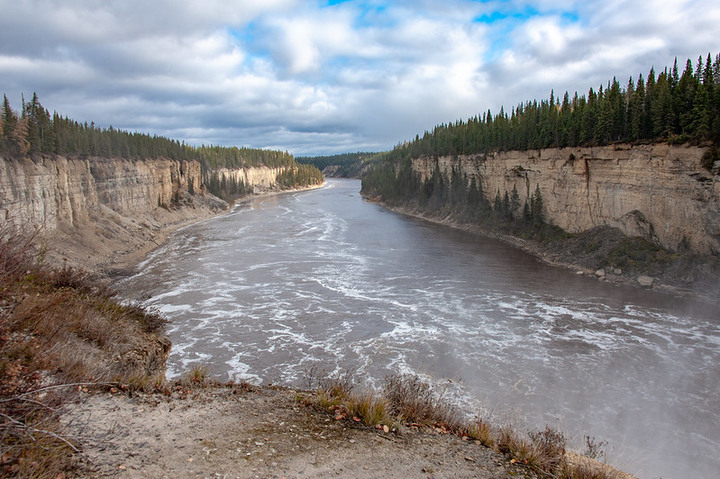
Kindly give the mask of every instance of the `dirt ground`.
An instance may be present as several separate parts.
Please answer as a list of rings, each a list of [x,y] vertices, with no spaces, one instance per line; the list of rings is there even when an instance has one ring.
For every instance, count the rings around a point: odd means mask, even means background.
[[[62,419],[68,436],[78,438],[82,448],[80,477],[175,478],[195,477],[218,478],[263,478],[344,477],[367,478],[407,477],[446,478],[536,478],[528,469],[477,443],[429,429],[404,428],[397,434],[357,425],[348,419],[338,420],[298,400],[298,392],[292,389],[271,387],[251,388],[235,386],[205,389],[192,393],[126,395],[122,393],[88,393],[67,407]]]

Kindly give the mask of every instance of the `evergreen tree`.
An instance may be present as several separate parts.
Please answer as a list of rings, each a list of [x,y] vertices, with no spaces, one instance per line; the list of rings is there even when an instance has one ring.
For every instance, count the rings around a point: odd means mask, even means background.
[[[496,216],[501,216],[502,212],[502,200],[499,189],[496,194],[496,195],[493,206],[493,210]]]
[[[6,95],[3,95],[3,105],[0,119],[2,122],[2,137],[5,142],[5,148],[10,149],[10,141],[18,123],[18,119],[15,113],[12,109]]]
[[[512,218],[512,214],[509,195],[507,191],[505,191],[502,202],[502,216],[506,219],[510,219]]]
[[[515,216],[519,212],[520,202],[520,198],[516,187],[514,184],[510,199],[510,203],[509,203],[511,215]]]
[[[531,205],[531,215],[533,224],[537,225],[541,225],[545,223],[544,215],[543,211],[544,205],[540,189],[538,184],[534,193],[532,196]]]

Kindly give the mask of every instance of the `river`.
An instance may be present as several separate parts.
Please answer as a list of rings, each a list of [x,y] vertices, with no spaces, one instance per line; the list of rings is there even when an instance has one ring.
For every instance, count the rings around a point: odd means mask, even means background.
[[[138,298],[170,319],[169,334],[173,343],[167,376],[175,376],[195,365],[205,365],[219,378],[301,386],[311,366],[332,370],[351,369],[369,387],[379,387],[387,374],[412,372],[429,381],[466,412],[513,422],[522,430],[547,425],[561,429],[580,450],[586,435],[608,442],[609,463],[644,478],[715,478],[720,468],[720,315],[717,307],[639,289],[611,285],[544,264],[529,255],[500,242],[399,215],[361,199],[357,180],[330,180],[322,189],[252,198],[225,215],[179,230],[141,266],[139,273],[120,284],[126,296]]]

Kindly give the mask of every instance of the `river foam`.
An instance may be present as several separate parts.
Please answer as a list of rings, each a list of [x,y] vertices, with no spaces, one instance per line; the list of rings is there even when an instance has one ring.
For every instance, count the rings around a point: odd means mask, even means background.
[[[607,440],[616,446],[615,462],[644,477],[702,477],[720,466],[710,449],[720,441],[720,433],[710,425],[720,423],[720,405],[713,399],[720,396],[720,329],[716,310],[638,290],[623,289],[543,265],[530,256],[501,244],[398,215],[362,201],[357,194],[358,183],[330,180],[328,188],[248,201],[228,215],[182,230],[144,264],[139,274],[124,284],[170,319],[169,331],[173,344],[167,375],[173,377],[201,363],[221,378],[303,386],[313,366],[332,371],[351,369],[370,386],[379,387],[388,373],[419,374],[467,412],[513,419],[530,427],[559,426],[580,442],[584,433]]]

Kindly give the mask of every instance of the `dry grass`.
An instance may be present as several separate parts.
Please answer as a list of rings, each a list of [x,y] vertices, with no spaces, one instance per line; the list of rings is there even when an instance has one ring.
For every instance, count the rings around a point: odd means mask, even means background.
[[[439,394],[417,376],[404,374],[406,375],[395,375],[386,377],[383,394],[391,408],[391,413],[404,421],[414,423],[427,423],[437,426],[441,426],[456,432],[463,430],[465,426],[457,410],[442,398],[442,394]]]
[[[318,371],[314,370],[308,384],[317,386],[313,405],[321,409],[332,411],[336,420],[346,420],[371,426],[389,425],[385,432],[397,429],[391,425],[431,426],[434,430],[457,435],[474,440],[507,456],[516,464],[524,465],[542,476],[566,479],[620,479],[623,474],[590,458],[566,452],[567,440],[561,432],[551,427],[521,435],[513,426],[494,427],[488,421],[480,419],[466,421],[429,385],[421,381],[417,376],[399,375],[387,377],[381,394],[368,392],[356,393],[353,389],[353,382],[348,373],[337,373],[324,377],[318,377]],[[604,442],[590,441],[586,438],[588,445],[592,445],[592,453],[597,457],[603,455]]]
[[[6,228],[0,230],[0,476],[17,477],[56,477],[66,470],[76,446],[64,436],[57,420],[59,409],[78,387],[115,383],[134,388],[152,387],[164,378],[164,365],[170,344],[160,334],[164,321],[158,314],[145,312],[138,305],[123,305],[116,301],[114,292],[86,272],[68,267],[50,268],[41,263],[42,254],[33,247],[34,235],[22,235]]]
[[[360,419],[363,424],[370,426],[386,425],[389,426],[394,422],[389,413],[387,402],[381,398],[376,397],[374,394],[366,392],[358,395],[349,395],[343,402],[349,413],[352,417]]]
[[[219,386],[224,384],[219,379],[211,376],[209,368],[205,365],[196,365],[182,375],[179,379],[174,382],[175,385],[187,390],[198,389],[202,389]],[[228,387],[235,384],[231,382],[226,384]]]
[[[481,419],[476,419],[474,422],[470,423],[467,427],[466,433],[469,438],[478,441],[483,445],[487,447],[494,447],[495,443],[492,426],[487,422]]]

